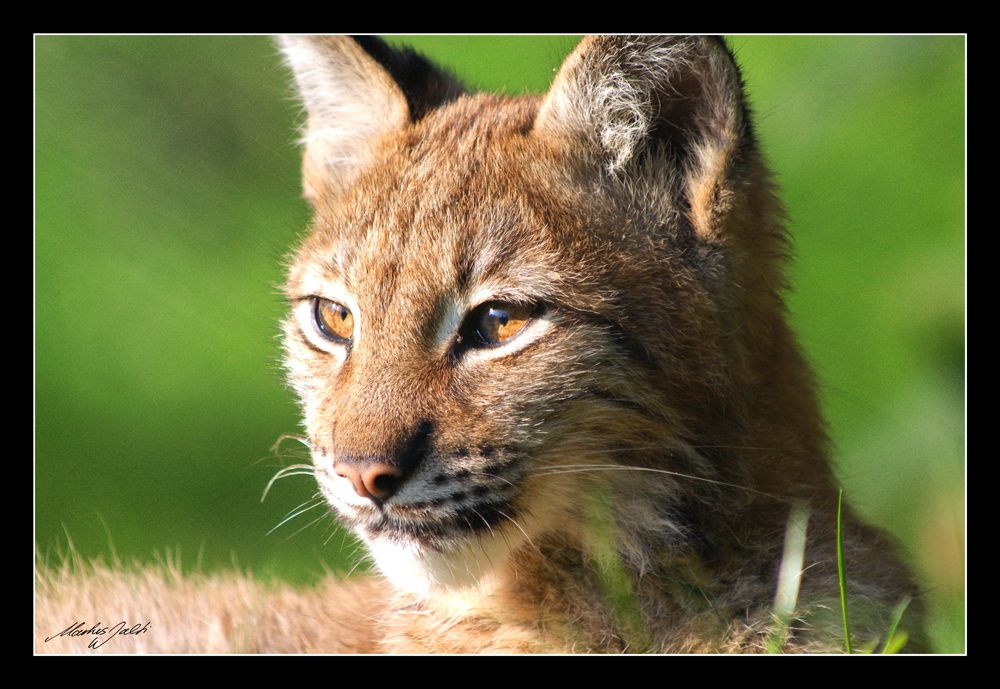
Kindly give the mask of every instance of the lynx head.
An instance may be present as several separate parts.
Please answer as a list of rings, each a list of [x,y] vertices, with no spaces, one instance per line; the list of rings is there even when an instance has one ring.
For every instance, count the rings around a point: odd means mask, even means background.
[[[778,207],[749,129],[739,73],[723,41],[710,38],[586,38],[566,60],[546,96],[512,98],[465,93],[457,82],[411,52],[397,52],[375,38],[289,37],[280,41],[306,107],[304,185],[315,219],[292,264],[286,288],[291,310],[284,327],[289,378],[301,400],[317,481],[326,499],[367,544],[382,571],[401,588],[420,593],[486,582],[517,560],[517,553],[554,537],[570,543],[584,538],[586,504],[599,492],[612,497],[622,550],[638,561],[664,549],[663,537],[704,549],[718,548],[710,521],[731,525],[751,491],[723,495],[726,486],[755,485],[754,447],[780,445],[793,455],[814,452],[821,441],[814,401],[783,323],[780,297],[784,237]],[[815,484],[798,465],[769,464],[772,483]],[[791,431],[766,427],[778,407]]]

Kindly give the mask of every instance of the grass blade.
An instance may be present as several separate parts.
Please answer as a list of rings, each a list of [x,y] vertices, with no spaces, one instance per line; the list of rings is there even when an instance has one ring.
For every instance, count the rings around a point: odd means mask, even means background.
[[[628,644],[627,653],[648,653],[652,647],[652,638],[646,626],[630,576],[617,546],[613,509],[607,489],[603,486],[597,486],[588,503],[586,539],[587,547],[598,581]]]
[[[837,555],[840,592],[844,629],[846,653],[852,653],[848,616],[846,586],[846,580],[843,551],[842,516],[842,490],[840,490],[838,498],[837,525]]]
[[[900,631],[897,636],[897,629],[905,611],[911,600],[911,597],[907,595],[896,607],[892,623],[889,629],[886,641],[882,651],[883,654],[891,654],[898,653],[905,644],[908,639],[908,634],[904,631]]]
[[[780,653],[784,647],[788,631],[797,603],[802,571],[806,538],[806,531],[810,510],[806,504],[796,502],[792,507],[786,526],[784,549],[780,566],[777,590],[774,605],[775,627],[768,636],[767,649],[769,653]]]

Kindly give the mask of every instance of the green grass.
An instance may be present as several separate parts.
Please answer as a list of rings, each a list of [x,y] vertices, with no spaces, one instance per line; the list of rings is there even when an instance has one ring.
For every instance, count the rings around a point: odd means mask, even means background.
[[[628,653],[649,653],[653,645],[652,638],[647,627],[634,590],[631,578],[619,552],[610,497],[601,482],[593,482],[594,493],[588,499],[587,508],[586,550],[591,559],[599,584],[628,645]]]
[[[850,655],[853,651],[849,620],[847,588],[847,576],[843,552],[842,515],[842,504],[843,492],[841,489],[838,496],[837,529],[837,554],[840,595],[846,653]],[[906,596],[896,607],[893,612],[885,641],[882,645],[882,654],[891,654],[898,653],[905,645],[908,639],[907,632],[897,629],[910,602],[910,597]],[[866,650],[870,653],[877,647],[877,643]]]
[[[785,647],[789,628],[795,616],[806,542],[806,534],[810,511],[807,505],[795,504],[787,521],[784,549],[773,611],[775,624],[767,638],[767,651],[772,654],[782,653]],[[850,630],[847,577],[843,551],[842,510],[843,490],[838,494],[838,505],[836,529],[838,573],[845,654],[855,653]],[[885,640],[881,644],[881,654],[894,654],[900,652],[908,640],[908,634],[898,627],[911,600],[907,595],[893,610]],[[861,650],[865,653],[873,653],[879,646],[881,641],[877,639]]]
[[[842,516],[842,505],[843,491],[840,490],[838,496],[837,527],[837,552],[838,572],[841,606],[845,640],[845,645],[846,653],[851,654],[852,650],[847,601],[846,576],[843,551]]]

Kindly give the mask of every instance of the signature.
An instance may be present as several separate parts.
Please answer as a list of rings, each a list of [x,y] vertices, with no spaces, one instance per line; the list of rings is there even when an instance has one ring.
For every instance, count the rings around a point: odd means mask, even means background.
[[[134,624],[129,628],[124,620],[112,626],[102,626],[101,622],[96,623],[88,629],[85,622],[76,622],[60,632],[45,639],[45,643],[57,637],[67,636],[72,637],[78,637],[91,635],[96,637],[90,641],[87,647],[93,649],[99,648],[116,636],[121,635],[126,636],[146,633],[150,627],[150,621],[143,624]]]

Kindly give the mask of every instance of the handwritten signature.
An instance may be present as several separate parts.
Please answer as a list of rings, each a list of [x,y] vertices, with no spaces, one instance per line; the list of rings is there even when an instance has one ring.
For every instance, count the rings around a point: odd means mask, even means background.
[[[150,621],[143,624],[135,624],[128,628],[124,620],[112,626],[102,626],[101,622],[96,623],[88,629],[85,622],[76,622],[57,634],[46,638],[45,643],[55,638],[64,636],[73,637],[92,635],[96,637],[86,647],[93,649],[99,648],[116,636],[138,635],[148,632],[150,628]]]

